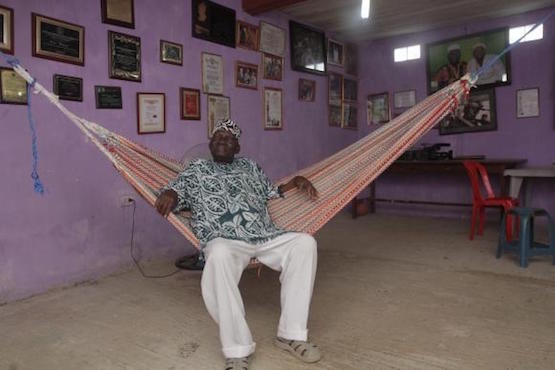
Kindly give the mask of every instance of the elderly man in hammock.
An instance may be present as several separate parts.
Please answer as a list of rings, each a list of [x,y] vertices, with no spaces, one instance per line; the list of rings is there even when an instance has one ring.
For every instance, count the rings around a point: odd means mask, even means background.
[[[248,358],[256,348],[245,318],[245,312],[238,285],[242,272],[253,257],[274,270],[281,271],[281,312],[275,344],[305,362],[317,362],[321,356],[319,349],[307,339],[307,323],[317,264],[316,241],[309,234],[285,231],[275,226],[268,213],[267,202],[271,198],[283,197],[283,193],[296,187],[313,199],[319,195],[310,181],[300,175],[279,186],[273,185],[258,165],[250,159],[234,156],[240,152],[239,138],[242,130],[231,120],[224,120],[216,124],[209,146],[213,160],[199,159],[191,162],[177,178],[164,187],[154,206],[165,217],[172,211],[190,209],[192,214],[191,227],[201,243],[206,260],[201,282],[202,295],[209,314],[218,323],[222,350],[226,358],[226,370],[248,369]]]

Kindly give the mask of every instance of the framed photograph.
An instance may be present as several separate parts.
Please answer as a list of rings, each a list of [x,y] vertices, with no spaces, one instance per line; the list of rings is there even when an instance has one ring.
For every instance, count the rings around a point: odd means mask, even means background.
[[[255,51],[258,51],[259,47],[258,45],[259,41],[259,27],[255,25],[245,22],[238,20],[236,28],[236,46],[242,48]]]
[[[101,0],[102,23],[111,24],[124,27],[130,28],[134,28],[134,0]]]
[[[316,30],[310,27],[291,21],[290,22],[290,41],[291,65],[293,70],[318,74],[326,74],[325,36],[324,32]]]
[[[236,86],[246,88],[257,90],[258,74],[258,65],[237,61],[235,74]]]
[[[27,82],[11,68],[0,67],[0,103],[5,104],[20,104],[27,105]]]
[[[95,97],[96,109],[122,109],[122,98],[121,87],[117,86],[95,86]]]
[[[343,99],[343,77],[341,74],[330,72],[328,75],[328,104],[341,107]]]
[[[345,46],[345,73],[350,75],[357,76],[358,74],[358,48],[356,44],[347,43]]]
[[[51,18],[34,13],[32,13],[32,43],[33,47],[32,52],[32,56],[84,66],[84,54],[85,46],[84,44],[85,40],[84,35],[85,31],[84,27],[74,24]]]
[[[141,42],[139,37],[119,33],[112,31],[108,31],[109,47],[110,78],[119,79],[137,82],[141,82]]]
[[[137,107],[138,129],[138,134],[165,133],[165,93],[157,93],[137,92]]]
[[[259,28],[260,32],[259,43],[259,50],[266,53],[283,57],[285,53],[285,47],[286,37],[285,30],[280,27],[261,21]]]
[[[0,6],[0,51],[1,51],[7,54],[14,54],[14,42],[13,9],[2,6]]]
[[[230,98],[225,96],[215,95],[207,95],[208,117],[208,137],[211,138],[213,133],[214,128],[216,123],[222,120],[230,118]]]
[[[327,63],[330,64],[343,67],[344,63],[344,44],[328,38],[327,59]]]
[[[509,44],[508,33],[508,28],[503,28],[482,33],[474,34],[429,44],[426,46],[428,93],[431,94],[457,80],[468,72],[473,73],[491,60]],[[480,76],[476,83],[478,87],[490,87],[511,84],[510,61],[510,56],[508,52]]]
[[[83,101],[83,79],[78,77],[66,76],[64,75],[54,74],[53,79],[53,92],[58,96],[60,100]]]
[[[368,95],[367,102],[367,125],[387,123],[391,120],[391,113],[389,101],[389,94],[386,92],[376,94],[372,94]]]
[[[344,103],[343,102],[342,109],[343,107],[342,116],[343,116],[342,123],[342,128],[352,129],[356,130],[357,128],[357,108],[356,104]]]
[[[343,100],[346,101],[355,102],[357,101],[358,89],[358,85],[357,80],[347,78],[343,78]]]
[[[201,116],[200,109],[200,90],[196,89],[186,88],[180,88],[181,118],[183,120],[200,120]]]
[[[454,114],[445,117],[439,124],[439,135],[445,135],[472,132],[489,131],[497,130],[496,114],[495,91],[494,87],[488,89],[472,90],[469,98],[466,104],[458,107]]]
[[[264,130],[275,130],[283,128],[283,107],[282,90],[278,88],[265,87],[264,90]]]
[[[263,78],[273,80],[282,81],[283,75],[283,58],[281,57],[265,53],[262,54]]]
[[[309,102],[313,102],[315,99],[316,80],[311,80],[299,78],[298,97],[299,101]]]
[[[236,22],[236,13],[234,9],[226,7],[209,0],[192,0],[192,36],[197,38],[216,43],[235,48],[236,40],[235,36]]]
[[[203,93],[212,94],[223,94],[223,81],[224,77],[223,62],[223,58],[219,55],[203,52],[201,53],[202,77],[202,87]]]
[[[416,103],[416,90],[406,90],[408,91],[404,91],[394,92],[394,108],[409,108],[415,105]]]
[[[343,116],[342,107],[341,105],[328,105],[328,109],[329,125],[333,127],[341,127],[342,125]]]
[[[517,118],[540,117],[539,100],[539,88],[530,88],[528,89],[521,89],[517,90],[516,95]]]
[[[178,65],[183,65],[183,45],[181,44],[171,42],[163,40],[160,40],[160,62]]]

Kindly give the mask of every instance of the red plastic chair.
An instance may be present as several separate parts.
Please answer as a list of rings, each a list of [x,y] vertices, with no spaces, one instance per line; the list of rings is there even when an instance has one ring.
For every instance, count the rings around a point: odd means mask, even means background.
[[[510,209],[518,205],[518,199],[507,197],[495,197],[489,179],[486,168],[481,164],[475,161],[465,160],[463,164],[468,174],[472,186],[473,196],[473,207],[469,239],[473,240],[477,218],[479,218],[479,222],[478,235],[482,235],[484,226],[485,207],[503,207],[506,217],[506,237],[508,241],[512,240],[513,220],[511,215],[506,213]],[[480,179],[486,191],[487,197],[483,198],[480,183]]]

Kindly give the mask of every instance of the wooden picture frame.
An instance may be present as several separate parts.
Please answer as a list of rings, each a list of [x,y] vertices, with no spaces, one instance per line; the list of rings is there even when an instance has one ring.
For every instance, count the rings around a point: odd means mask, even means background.
[[[224,72],[223,57],[220,55],[203,52],[201,54],[202,84],[202,92],[208,94],[223,94],[224,88]]]
[[[278,88],[264,87],[263,98],[263,102],[264,130],[279,130],[283,129],[283,98],[282,89]]]
[[[111,78],[137,82],[141,82],[142,77],[141,48],[141,38],[131,35],[124,34],[112,31],[108,31],[109,47],[109,77]]]
[[[168,41],[164,40],[160,40],[160,62],[165,63],[177,65],[183,65],[183,45],[181,44]]]
[[[249,50],[258,51],[259,49],[259,26],[254,25],[243,21],[237,20],[236,25],[236,45],[237,47]]]
[[[94,86],[95,94],[95,103],[96,109],[122,109],[122,94],[121,87],[117,86]]]
[[[343,43],[336,41],[332,39],[328,39],[327,48],[327,63],[331,65],[342,67],[344,66],[344,54],[345,48]]]
[[[82,26],[66,22],[34,13],[32,13],[32,56],[67,63],[84,66],[85,60],[85,36],[85,28]]]
[[[346,103],[342,103],[342,128],[357,130],[358,126],[357,121],[358,108],[356,104]]]
[[[317,74],[321,75],[326,74],[326,44],[325,33],[307,26],[293,21],[289,21],[290,41],[291,66],[293,70]]]
[[[439,134],[444,135],[497,130],[496,108],[495,95],[495,88],[482,89],[472,90],[468,99],[464,104],[459,106],[454,113],[447,116],[439,122]]]
[[[137,92],[137,125],[138,135],[142,134],[165,133],[165,93],[141,92]]]
[[[346,43],[344,51],[345,51],[344,58],[344,69],[346,74],[353,76],[358,76],[358,48],[356,44],[350,43]]]
[[[0,51],[6,54],[14,54],[14,14],[13,9],[6,7],[0,5]]]
[[[298,100],[305,102],[314,102],[315,100],[316,86],[316,81],[314,80],[310,80],[301,78],[299,79],[298,94]]]
[[[239,61],[237,61],[235,71],[235,78],[236,86],[239,87],[257,90],[258,82],[258,65]]]
[[[284,29],[278,26],[262,21],[261,21],[259,25],[259,30],[260,34],[259,39],[259,51],[274,55],[283,57],[285,53],[286,34]]]
[[[328,107],[328,120],[329,126],[334,127],[342,127],[343,118],[342,105],[333,105],[329,104]]]
[[[11,104],[26,105],[28,104],[27,97],[27,82],[11,68],[0,67],[0,104]]]
[[[358,101],[358,81],[347,77],[343,77],[343,101],[354,102]]]
[[[101,0],[101,5],[102,23],[115,25],[119,26],[133,29],[135,28],[134,5],[134,0]]]
[[[416,104],[416,90],[405,90],[403,91],[399,91],[393,93],[394,108],[399,109],[404,109],[412,107]]]
[[[341,74],[330,72],[328,75],[328,101],[329,105],[337,106],[341,106],[343,99],[343,77]]]
[[[207,103],[208,115],[207,119],[208,123],[207,127],[208,133],[208,138],[212,138],[213,131],[216,123],[220,121],[220,120],[229,119],[231,115],[230,112],[230,98],[226,96],[218,95],[207,95]]]
[[[518,89],[516,92],[516,118],[523,118],[540,117],[540,107],[539,103],[540,99],[540,95],[539,88],[527,88],[523,89]]]
[[[83,100],[83,79],[78,77],[69,76],[54,74],[53,77],[53,91],[59,98],[61,100],[77,101],[82,102]]]
[[[201,120],[200,99],[200,89],[185,88],[181,87],[180,90],[180,118],[183,120]]]
[[[236,14],[235,10],[224,6],[209,0],[191,0],[192,8],[192,36],[197,38],[235,48],[236,40],[235,36],[236,22]]]
[[[391,119],[391,109],[389,101],[389,92],[382,92],[384,93],[372,94],[368,95],[367,100],[367,125],[388,123]]]
[[[282,81],[283,77],[283,58],[279,56],[272,55],[267,53],[262,53],[262,60],[263,78],[271,80]]]

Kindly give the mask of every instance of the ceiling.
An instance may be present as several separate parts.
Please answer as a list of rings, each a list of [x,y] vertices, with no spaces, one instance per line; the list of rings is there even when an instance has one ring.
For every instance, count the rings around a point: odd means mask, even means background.
[[[426,31],[443,27],[463,24],[473,20],[494,18],[517,14],[537,9],[555,6],[555,0],[371,0],[371,14],[369,19],[363,20],[360,16],[361,0],[306,0],[302,1],[280,0],[267,0],[266,4],[274,3],[274,7],[285,13],[291,18],[310,25],[335,35],[342,40],[358,42],[404,34]]]

